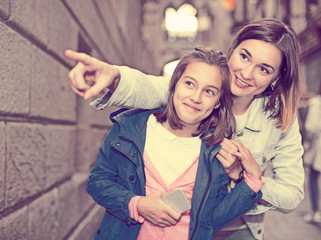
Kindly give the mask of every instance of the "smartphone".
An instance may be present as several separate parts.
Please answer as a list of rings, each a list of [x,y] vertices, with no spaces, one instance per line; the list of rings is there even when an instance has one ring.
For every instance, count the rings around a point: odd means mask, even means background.
[[[190,203],[187,198],[183,190],[179,188],[167,194],[162,197],[162,201],[169,206],[174,210],[179,213],[181,214],[191,209],[191,207]]]

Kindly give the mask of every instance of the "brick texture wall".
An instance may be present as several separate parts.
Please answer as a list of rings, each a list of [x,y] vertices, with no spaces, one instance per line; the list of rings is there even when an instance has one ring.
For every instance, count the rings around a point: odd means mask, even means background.
[[[111,127],[108,117],[113,108],[102,111],[95,111],[88,107],[88,103],[76,96],[70,88],[67,77],[69,69],[74,63],[63,56],[64,49],[69,48],[85,52],[114,64],[124,64],[138,68],[151,70],[150,59],[140,58],[150,52],[140,40],[140,32],[141,6],[140,1],[116,0],[0,0],[0,210],[0,239],[25,240],[93,239],[94,232],[104,213],[103,209],[95,204],[85,190],[88,174],[96,159],[97,152],[103,138]]]

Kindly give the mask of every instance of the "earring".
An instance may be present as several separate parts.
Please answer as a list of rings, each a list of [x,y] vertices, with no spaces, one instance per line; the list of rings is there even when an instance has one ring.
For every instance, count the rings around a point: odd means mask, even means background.
[[[219,108],[221,104],[220,103],[219,101],[215,106],[214,109],[215,109]]]
[[[272,91],[274,91],[275,87],[275,85],[271,84],[270,86]]]

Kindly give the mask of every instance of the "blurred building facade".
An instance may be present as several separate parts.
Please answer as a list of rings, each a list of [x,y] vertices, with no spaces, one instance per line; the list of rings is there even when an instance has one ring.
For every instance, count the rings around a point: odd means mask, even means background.
[[[88,174],[94,164],[99,147],[111,124],[108,120],[109,109],[100,112],[92,110],[88,104],[74,94],[69,86],[67,74],[74,62],[64,58],[64,49],[69,48],[84,52],[116,64],[124,64],[137,68],[150,67],[148,58],[142,57],[147,50],[140,41],[141,1],[110,0],[0,0],[0,154],[0,240],[30,240],[93,239],[94,231],[99,223],[104,210],[96,205],[86,192]]]
[[[88,174],[94,164],[101,141],[112,126],[107,116],[114,108],[109,108],[103,111],[95,111],[88,107],[88,103],[76,96],[70,89],[67,77],[68,71],[74,63],[64,58],[63,51],[68,48],[84,52],[114,64],[125,65],[153,74],[162,74],[164,65],[183,56],[186,52],[200,45],[221,50],[226,53],[237,30],[245,23],[263,17],[272,17],[281,19],[293,26],[299,35],[303,51],[303,74],[309,89],[316,89],[316,80],[320,75],[320,1],[316,0],[141,0],[127,0],[0,0],[0,96],[1,100],[0,111],[0,239],[56,239],[91,239],[98,224],[105,210],[95,204],[85,191]],[[172,28],[166,24],[169,18],[177,19],[183,9],[188,16],[185,20],[190,22]],[[183,29],[186,25],[190,27],[196,25],[197,29]]]
[[[230,11],[224,5],[222,0],[211,1],[207,0],[188,1],[184,0],[144,0],[142,15],[142,40],[145,41],[149,49],[153,49],[155,60],[153,74],[162,74],[163,66],[167,63],[181,58],[186,52],[191,50],[195,47],[203,46],[223,51],[227,49],[231,40],[228,29],[231,29],[231,24]],[[190,26],[195,23],[192,22],[193,18],[196,20],[197,29],[191,30],[188,29],[182,30],[185,26]],[[176,29],[171,28],[168,24],[168,15],[171,15],[173,19],[171,23],[177,25]],[[182,12],[185,12],[186,17],[184,19]]]
[[[248,23],[261,18],[275,18],[283,20],[286,24],[290,25],[298,34],[302,50],[302,75],[304,83],[309,91],[314,91],[318,88],[320,76],[321,46],[320,25],[321,11],[320,0],[218,0],[214,1],[206,0],[145,0],[143,8],[142,33],[142,38],[150,49],[154,49],[153,53],[156,61],[153,65],[155,67],[154,74],[161,74],[163,65],[169,62],[181,58],[186,52],[198,46],[204,46],[220,50],[226,53],[237,31],[243,26]],[[196,11],[195,15],[198,21],[198,28],[195,37],[169,37],[165,24],[166,13],[168,9],[172,9],[178,12],[184,4],[188,4],[194,7]]]

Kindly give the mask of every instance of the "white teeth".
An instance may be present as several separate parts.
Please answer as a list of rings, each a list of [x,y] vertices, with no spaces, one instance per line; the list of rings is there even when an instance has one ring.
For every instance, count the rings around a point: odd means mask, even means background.
[[[237,77],[238,82],[244,86],[250,86],[250,85],[244,82],[238,78]]]

